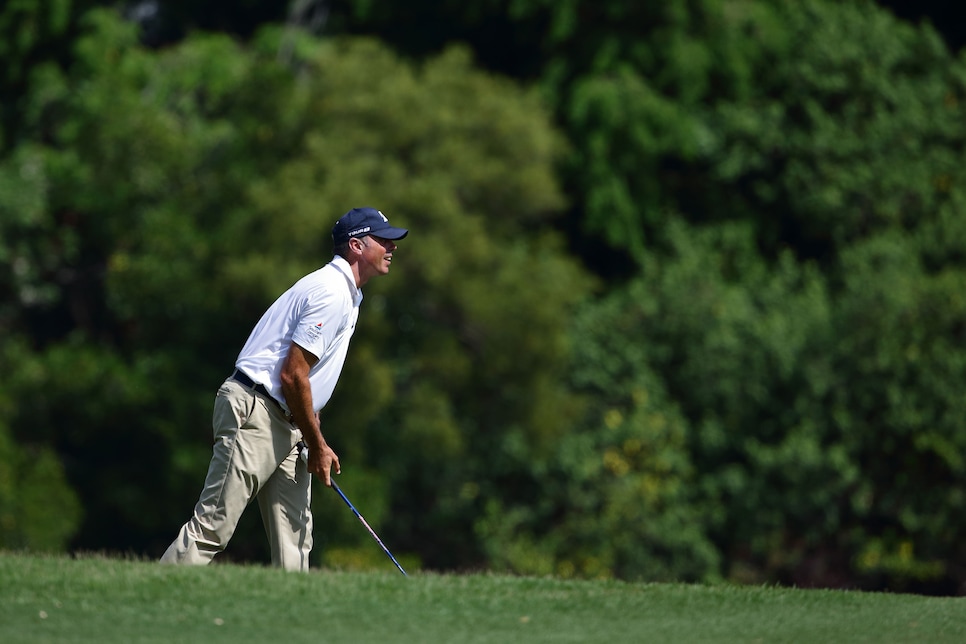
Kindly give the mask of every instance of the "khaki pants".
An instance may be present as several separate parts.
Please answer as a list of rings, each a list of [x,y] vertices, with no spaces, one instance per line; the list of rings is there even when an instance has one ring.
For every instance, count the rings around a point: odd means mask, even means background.
[[[162,563],[205,565],[227,546],[245,509],[253,498],[257,498],[270,546],[273,565],[291,570],[307,571],[312,542],[311,477],[295,446],[301,437],[299,430],[287,420],[277,405],[233,379],[227,379],[220,388],[215,399],[213,415],[214,444],[212,457],[203,489],[192,516],[161,558]]]

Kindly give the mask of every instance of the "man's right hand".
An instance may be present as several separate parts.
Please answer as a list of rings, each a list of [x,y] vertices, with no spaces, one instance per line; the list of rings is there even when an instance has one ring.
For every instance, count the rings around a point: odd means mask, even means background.
[[[334,474],[341,474],[341,469],[339,459],[337,455],[327,444],[323,444],[322,448],[318,450],[308,450],[307,468],[310,473],[321,477],[327,487],[332,487],[331,475],[334,467]]]

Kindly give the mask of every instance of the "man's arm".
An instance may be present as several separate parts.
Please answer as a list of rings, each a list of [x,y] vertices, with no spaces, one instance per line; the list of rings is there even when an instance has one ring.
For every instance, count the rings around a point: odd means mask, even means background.
[[[319,359],[292,341],[281,372],[281,384],[286,403],[302,433],[303,438],[309,450],[309,456],[307,464],[309,472],[323,477],[326,486],[331,486],[331,470],[334,465],[336,475],[341,471],[338,456],[327,444],[321,432],[319,418],[313,410],[311,389],[308,376],[311,368]]]

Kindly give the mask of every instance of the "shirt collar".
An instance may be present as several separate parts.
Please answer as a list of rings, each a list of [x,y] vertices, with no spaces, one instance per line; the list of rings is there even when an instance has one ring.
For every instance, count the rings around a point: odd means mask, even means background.
[[[363,292],[356,286],[354,276],[352,272],[351,267],[347,260],[339,255],[335,255],[330,263],[344,275],[355,305],[358,306],[361,302],[363,298]]]

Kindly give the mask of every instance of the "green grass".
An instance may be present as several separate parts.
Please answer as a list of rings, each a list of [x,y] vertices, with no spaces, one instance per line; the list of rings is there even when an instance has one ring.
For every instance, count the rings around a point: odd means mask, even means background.
[[[263,642],[285,644],[300,642],[418,642],[422,643],[547,642],[966,642],[966,599],[782,588],[625,583],[610,581],[572,581],[492,575],[456,575],[412,574],[406,579],[393,568],[383,572],[342,572],[318,570],[305,575],[261,567],[218,564],[203,568],[168,567],[149,562],[101,558],[40,557],[0,553],[0,642]]]

